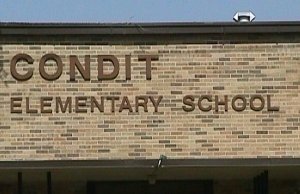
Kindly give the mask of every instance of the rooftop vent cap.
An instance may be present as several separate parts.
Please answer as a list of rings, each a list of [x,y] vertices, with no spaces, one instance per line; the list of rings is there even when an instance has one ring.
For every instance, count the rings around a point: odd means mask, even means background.
[[[255,19],[255,15],[250,11],[246,12],[238,12],[234,15],[233,20],[236,22],[251,22]]]

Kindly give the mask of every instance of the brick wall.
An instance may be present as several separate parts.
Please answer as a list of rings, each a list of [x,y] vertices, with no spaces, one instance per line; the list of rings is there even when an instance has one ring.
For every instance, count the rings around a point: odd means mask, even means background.
[[[128,44],[105,45],[101,44],[41,44],[37,43],[2,43],[0,51],[0,160],[8,161],[13,160],[110,159],[158,158],[161,153],[171,158],[244,158],[267,157],[300,157],[299,135],[300,117],[300,98],[299,94],[300,76],[300,43],[293,43],[193,44],[132,45]],[[40,97],[60,97],[63,101],[67,97],[84,96],[88,97],[115,96],[120,97],[127,96],[133,107],[133,113],[126,110],[118,112],[121,101],[116,101],[116,111],[112,114],[110,102],[106,102],[104,114],[96,110],[93,114],[89,110],[89,99],[87,103],[87,113],[57,113],[45,114],[37,113],[25,114],[25,98],[29,97],[31,108],[39,109]],[[199,95],[216,95],[223,100],[226,94],[229,98],[228,111],[224,112],[224,106],[220,106],[220,112],[213,111],[203,112],[196,106],[194,111],[188,112],[183,110],[183,97],[187,95],[195,95],[196,100]],[[54,53],[60,56],[64,65],[62,76],[57,81],[45,81],[38,72],[39,60],[45,53]],[[116,55],[120,62],[120,74],[115,80],[97,81],[97,55]],[[69,75],[69,55],[77,55],[80,61],[84,63],[84,55],[91,55],[91,81],[84,81],[77,72],[76,82],[71,82]],[[17,68],[20,73],[26,72],[28,67],[34,67],[33,78],[24,82],[17,81],[10,75],[10,60],[18,53],[28,53],[35,61],[33,65],[19,63]],[[156,113],[150,103],[147,113],[139,106],[139,113],[135,112],[134,102],[136,96],[164,96]],[[272,105],[279,107],[279,111],[268,111],[266,107],[261,111],[250,110],[249,99],[254,94],[262,95],[265,100],[270,95]],[[152,62],[152,80],[146,80],[145,63],[137,60],[140,54],[153,54],[159,56],[159,60]],[[247,100],[246,111],[238,112],[233,110],[230,101],[234,95],[244,95]],[[23,97],[22,106],[23,114],[11,113],[10,105],[12,97]],[[125,80],[125,55],[132,55],[132,80]],[[48,66],[47,72],[55,71],[55,67]],[[54,99],[51,106],[55,110]],[[109,72],[111,67],[104,70]]]

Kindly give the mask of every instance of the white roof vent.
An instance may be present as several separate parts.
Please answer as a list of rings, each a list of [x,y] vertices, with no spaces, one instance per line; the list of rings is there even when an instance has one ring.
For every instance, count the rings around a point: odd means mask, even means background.
[[[250,11],[246,12],[238,12],[234,15],[233,20],[237,22],[251,22],[255,19],[255,15]]]

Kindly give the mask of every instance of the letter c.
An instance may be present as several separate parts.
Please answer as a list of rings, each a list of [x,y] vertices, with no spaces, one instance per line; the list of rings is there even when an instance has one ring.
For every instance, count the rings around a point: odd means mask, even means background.
[[[16,69],[16,66],[19,61],[25,61],[29,64],[33,64],[34,60],[33,59],[30,55],[24,54],[16,54],[12,59],[10,65],[11,74],[16,80],[21,81],[25,81],[30,79],[33,75],[33,68],[29,68],[27,72],[23,75],[18,73]]]

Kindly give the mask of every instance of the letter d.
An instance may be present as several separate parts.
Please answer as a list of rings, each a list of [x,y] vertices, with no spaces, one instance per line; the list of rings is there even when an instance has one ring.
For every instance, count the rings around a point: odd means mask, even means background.
[[[112,80],[116,78],[118,76],[119,72],[119,62],[117,58],[115,56],[111,55],[99,55],[98,58],[98,80]],[[113,71],[112,72],[108,74],[104,74],[104,70],[103,65],[104,67],[104,61],[108,61],[112,63],[113,67]]]

